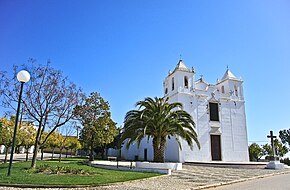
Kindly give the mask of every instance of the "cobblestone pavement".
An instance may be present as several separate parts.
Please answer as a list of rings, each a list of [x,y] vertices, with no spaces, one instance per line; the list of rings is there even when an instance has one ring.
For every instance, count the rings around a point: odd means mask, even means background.
[[[118,183],[113,185],[96,187],[84,188],[77,188],[77,190],[86,190],[84,189],[93,190],[146,190],[144,189],[153,190],[166,190],[170,189],[174,190],[176,189],[189,190],[198,189],[202,187],[221,184],[234,182],[235,181],[241,181],[246,180],[252,178],[269,176],[275,174],[290,173],[290,169],[284,170],[277,170],[255,169],[224,168],[204,166],[183,165],[183,170],[179,171],[173,172],[171,176],[163,176],[140,180],[133,181],[129,182]],[[14,188],[0,187],[0,190],[4,189],[15,190],[21,189],[19,188]],[[50,188],[55,190],[58,188]]]

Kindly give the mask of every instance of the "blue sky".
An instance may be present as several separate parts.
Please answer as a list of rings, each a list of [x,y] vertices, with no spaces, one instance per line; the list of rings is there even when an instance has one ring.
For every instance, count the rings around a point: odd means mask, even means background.
[[[23,1],[11,0],[0,0],[0,60],[1,70],[12,71],[12,65],[25,63],[31,57],[44,64],[50,58],[52,66],[60,70],[88,94],[94,91],[100,92],[103,97],[110,102],[113,119],[121,125],[126,112],[133,108],[135,103],[147,96],[163,96],[163,81],[167,74],[169,69],[174,69],[181,55],[185,63],[189,67],[193,66],[197,73],[197,77],[202,74],[207,82],[215,83],[217,78],[221,78],[226,70],[227,64],[236,77],[243,77],[246,102],[247,125],[249,141],[267,141],[266,136],[269,130],[273,130],[276,135],[280,129],[290,128],[290,122],[289,110],[290,104],[289,72],[290,66],[290,2],[286,0],[272,1],[268,0],[218,1],[175,1],[171,0],[157,1],[110,0],[102,1],[66,1],[52,0],[48,1],[30,0]]]

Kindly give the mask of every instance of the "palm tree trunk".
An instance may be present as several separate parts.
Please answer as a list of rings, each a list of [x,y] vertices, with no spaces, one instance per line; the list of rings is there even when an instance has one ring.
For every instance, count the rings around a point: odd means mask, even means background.
[[[163,138],[160,140],[160,144],[157,143],[157,139],[155,137],[153,140],[154,159],[154,162],[164,162],[165,152],[165,148],[166,140],[167,139]]]

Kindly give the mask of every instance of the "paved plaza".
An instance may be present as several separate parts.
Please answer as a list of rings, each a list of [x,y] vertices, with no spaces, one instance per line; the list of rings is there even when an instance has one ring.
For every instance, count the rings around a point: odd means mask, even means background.
[[[238,182],[257,178],[268,177],[277,174],[290,173],[290,169],[284,170],[277,170],[255,169],[224,168],[204,166],[184,165],[182,170],[173,172],[171,176],[165,176],[154,178],[130,182],[126,182],[122,184],[118,184],[104,187],[94,188],[103,190],[107,189],[126,190],[142,190],[146,189],[150,190],[157,189],[164,190],[168,189],[177,190],[183,189],[184,190],[190,190],[199,189],[202,187],[211,187],[217,185]]]
[[[214,188],[206,189],[209,190],[289,190],[290,188],[290,182],[289,177],[290,179],[290,174],[284,174],[282,175],[277,175],[267,178],[262,178],[255,180],[250,180],[245,182],[237,183],[231,185],[227,185]]]

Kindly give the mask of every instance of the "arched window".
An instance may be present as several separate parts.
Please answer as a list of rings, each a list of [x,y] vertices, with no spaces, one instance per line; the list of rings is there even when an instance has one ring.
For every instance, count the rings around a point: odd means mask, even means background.
[[[186,75],[184,78],[184,87],[187,88],[188,88],[188,77]]]
[[[174,89],[174,76],[172,79],[172,92]]]
[[[225,91],[224,86],[221,87],[221,91],[224,95]]]
[[[165,89],[165,94],[169,93],[168,92],[168,89],[166,87]]]

